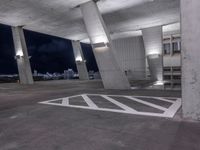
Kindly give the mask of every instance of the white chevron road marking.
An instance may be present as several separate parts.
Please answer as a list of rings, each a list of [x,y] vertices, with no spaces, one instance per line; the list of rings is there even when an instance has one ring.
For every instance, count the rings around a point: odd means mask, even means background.
[[[179,98],[172,98],[176,100],[169,100],[168,98],[162,97],[141,96],[137,96],[117,95],[111,95],[93,94],[81,94],[83,95],[78,95],[67,97],[51,100],[40,102],[40,104],[45,104],[57,106],[67,107],[84,109],[101,111],[112,112],[121,113],[138,115],[149,116],[162,117],[169,118],[173,118],[176,113],[181,106],[181,99]],[[115,97],[118,97],[125,98],[131,101],[134,101],[152,108],[157,109],[162,111],[164,112],[159,113],[142,111],[138,111],[131,107],[126,104],[123,104],[123,101],[118,102],[120,101],[115,100]],[[98,107],[98,105],[91,99],[94,99],[88,96],[99,96],[103,98],[108,101],[114,105],[118,106],[119,107],[123,109],[114,109]],[[171,103],[170,107],[168,108],[145,101],[141,99],[140,98],[140,97],[152,99],[165,102]],[[76,105],[75,105],[69,104],[71,103],[69,102],[74,100],[72,99],[78,97],[82,97],[85,102],[88,106]],[[57,103],[58,100],[62,100],[62,103]]]

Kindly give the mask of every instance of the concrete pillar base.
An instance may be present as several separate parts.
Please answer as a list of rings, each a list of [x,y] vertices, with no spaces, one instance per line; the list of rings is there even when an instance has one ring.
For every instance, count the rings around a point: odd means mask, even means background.
[[[76,64],[79,75],[79,79],[82,80],[89,80],[89,77],[88,72],[86,66],[86,62],[84,61],[76,61]]]

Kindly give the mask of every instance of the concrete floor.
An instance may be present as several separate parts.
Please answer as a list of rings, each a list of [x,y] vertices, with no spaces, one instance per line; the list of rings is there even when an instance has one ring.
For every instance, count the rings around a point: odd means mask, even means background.
[[[150,96],[175,97],[180,97],[180,92],[176,91],[134,90],[104,90],[101,81],[49,81],[47,82],[39,82],[31,86],[20,85],[16,84],[0,84],[0,150],[123,150],[195,150],[200,150],[200,145],[199,141],[200,137],[200,122],[189,122],[180,118],[180,110],[173,119],[168,119],[164,118],[115,113],[73,108],[68,108],[39,104],[37,102],[64,97],[86,93],[103,94],[114,94]]]

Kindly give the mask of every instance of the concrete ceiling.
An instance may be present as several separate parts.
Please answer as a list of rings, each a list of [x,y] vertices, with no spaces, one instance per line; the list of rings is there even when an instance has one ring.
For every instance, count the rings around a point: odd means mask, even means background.
[[[79,7],[75,7],[86,2],[90,0],[0,0],[0,23],[9,25],[14,26],[24,25],[24,28],[30,30],[47,34],[61,37],[74,40],[78,40],[87,41],[88,37],[86,32],[82,18],[82,15]],[[180,0],[100,0],[97,4],[102,14],[106,24],[113,38],[118,38],[137,35],[141,35],[140,29],[158,25],[166,25],[179,22],[180,20],[179,14],[180,12]],[[177,30],[177,25],[174,25],[174,27],[169,27],[166,32]]]

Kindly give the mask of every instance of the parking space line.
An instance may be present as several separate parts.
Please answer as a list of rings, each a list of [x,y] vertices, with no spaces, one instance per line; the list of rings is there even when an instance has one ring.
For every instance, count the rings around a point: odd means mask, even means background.
[[[69,105],[69,98],[63,98],[62,103],[64,105]]]
[[[137,112],[137,111],[130,107],[128,107],[128,106],[121,103],[115,100],[114,99],[104,95],[102,95],[100,96],[107,100],[116,105],[125,110],[129,112]]]
[[[165,111],[168,109],[161,106],[159,106],[155,104],[141,100],[134,97],[128,96],[124,96],[129,99],[140,103],[146,105],[160,110]]]
[[[175,103],[174,103],[169,107],[167,111],[165,111],[164,115],[171,117],[173,117],[179,108],[181,107],[182,103],[180,98],[178,98]]]
[[[85,94],[82,95],[82,96],[85,101],[88,105],[90,107],[94,108],[98,108],[98,106]]]
[[[134,96],[116,95],[112,95],[94,94],[84,94],[80,95],[76,95],[63,98],[62,98],[51,100],[40,102],[41,104],[45,104],[58,106],[67,107],[84,109],[95,110],[111,112],[121,113],[138,115],[149,116],[159,117],[172,118],[181,106],[181,100],[180,98],[176,98],[176,100],[174,101],[169,100],[170,103],[172,104],[169,108],[165,108],[161,106],[154,104],[150,102],[142,101],[144,100],[139,99],[139,96]],[[147,112],[143,111],[137,111],[126,104],[121,103],[114,99],[114,97],[120,97],[129,99],[131,101],[135,101],[137,102],[148,106],[154,108],[164,111],[164,113]],[[93,102],[92,98],[91,98],[87,96],[92,96],[100,96],[106,100],[119,107],[123,109],[124,110],[119,109],[101,108],[97,107],[99,106]],[[74,105],[69,104],[69,99],[73,101],[74,100],[72,99],[78,97],[82,97],[84,101],[88,104],[88,106]],[[141,96],[141,98],[144,97],[151,99],[151,98],[155,100],[168,102],[168,101],[167,99],[159,97],[153,97]],[[58,100],[62,100],[62,103],[57,103]],[[112,98],[110,97],[111,95],[112,97]]]
[[[161,97],[153,97],[154,99],[166,102],[173,103],[175,102],[172,100],[168,100]]]
[[[142,96],[138,95],[140,96],[136,95],[119,95],[105,94],[95,94],[83,93],[86,95],[91,95],[95,96],[104,95],[114,97],[118,97],[131,96],[136,97],[140,98],[138,97],[145,98],[162,98],[166,99],[169,98],[173,99],[177,99],[180,97],[162,97],[148,96]],[[171,101],[170,99],[169,101]],[[172,100],[172,102],[173,102],[173,101]]]

